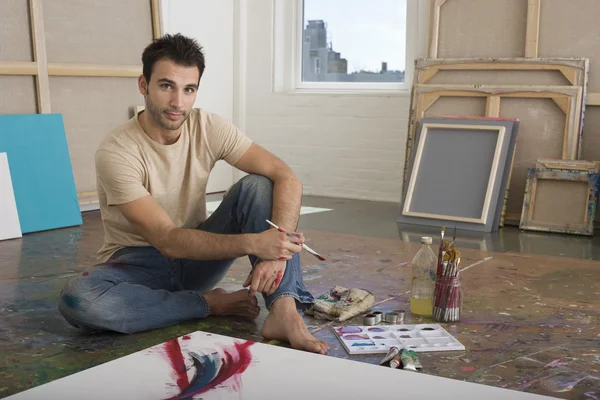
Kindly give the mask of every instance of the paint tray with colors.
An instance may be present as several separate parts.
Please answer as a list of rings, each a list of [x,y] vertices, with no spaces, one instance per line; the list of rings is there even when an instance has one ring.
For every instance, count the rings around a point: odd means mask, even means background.
[[[406,348],[418,352],[449,351],[463,351],[466,347],[457,340],[438,324],[418,324],[416,325],[387,325],[365,326],[353,326],[333,327],[334,332],[349,354],[368,354],[387,353],[391,347]]]

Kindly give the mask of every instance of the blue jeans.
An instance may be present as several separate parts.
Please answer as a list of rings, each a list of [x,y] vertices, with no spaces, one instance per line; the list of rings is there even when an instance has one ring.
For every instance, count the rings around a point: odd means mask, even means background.
[[[87,272],[67,282],[60,295],[59,302],[59,311],[71,325],[86,330],[115,331],[125,333],[131,333],[166,327],[192,319],[208,317],[210,311],[203,293],[215,287],[226,274],[234,260],[224,260],[205,261],[165,258],[155,247],[127,247],[116,252],[105,263],[97,265]],[[271,219],[273,188],[272,181],[260,175],[248,175],[231,187],[218,208],[198,229],[218,234],[259,233],[270,228],[265,219]],[[303,284],[299,253],[294,255],[287,263],[286,269],[279,286],[273,295],[262,295],[268,310],[275,300],[283,296],[293,297],[299,310],[305,309],[315,300]],[[255,265],[257,258],[249,254],[250,265]]]

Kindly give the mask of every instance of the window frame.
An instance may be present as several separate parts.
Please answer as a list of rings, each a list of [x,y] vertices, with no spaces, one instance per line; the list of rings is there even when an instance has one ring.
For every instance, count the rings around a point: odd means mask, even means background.
[[[302,82],[302,59],[304,16],[304,0],[273,0],[274,5],[273,22],[273,91],[278,92],[303,93],[371,93],[402,94],[409,95],[411,90],[414,72],[414,61],[423,46],[419,36],[420,31],[424,28],[423,17],[427,10],[419,0],[407,0],[406,41],[405,58],[406,62],[404,82],[400,83],[394,82]]]

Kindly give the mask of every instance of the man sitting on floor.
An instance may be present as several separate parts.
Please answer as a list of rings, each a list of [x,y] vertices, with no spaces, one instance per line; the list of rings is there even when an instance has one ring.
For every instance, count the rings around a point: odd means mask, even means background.
[[[302,185],[285,163],[254,143],[233,125],[217,115],[193,107],[205,65],[202,49],[195,41],[180,35],[166,35],[148,46],[142,54],[143,75],[138,78],[139,89],[145,99],[145,110],[112,132],[103,142],[96,154],[97,188],[105,234],[104,243],[98,254],[102,263],[68,282],[60,294],[59,311],[69,323],[81,329],[132,333],[173,325],[187,320],[215,315],[235,315],[254,319],[260,314],[255,293],[262,293],[269,313],[260,332],[264,338],[289,342],[293,348],[324,354],[328,346],[309,333],[299,312],[311,305],[314,299],[303,283],[299,255],[304,237],[296,233],[285,234],[269,227],[266,220],[270,219],[288,232],[295,232],[301,205]],[[207,219],[205,192],[209,175],[217,160],[223,160],[249,174],[230,188],[216,211]],[[249,288],[230,293],[215,287],[223,278],[235,259],[248,255],[253,269],[243,286]]]

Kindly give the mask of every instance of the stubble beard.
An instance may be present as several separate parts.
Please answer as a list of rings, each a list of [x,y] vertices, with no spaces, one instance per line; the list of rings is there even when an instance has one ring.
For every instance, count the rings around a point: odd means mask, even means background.
[[[153,120],[161,129],[166,130],[171,130],[173,131],[179,129],[181,126],[187,119],[189,115],[189,111],[176,110],[176,112],[181,112],[183,115],[180,121],[169,121],[164,114],[164,112],[174,111],[173,110],[165,109],[161,109],[155,106],[148,96],[146,96],[146,109],[149,113]]]

